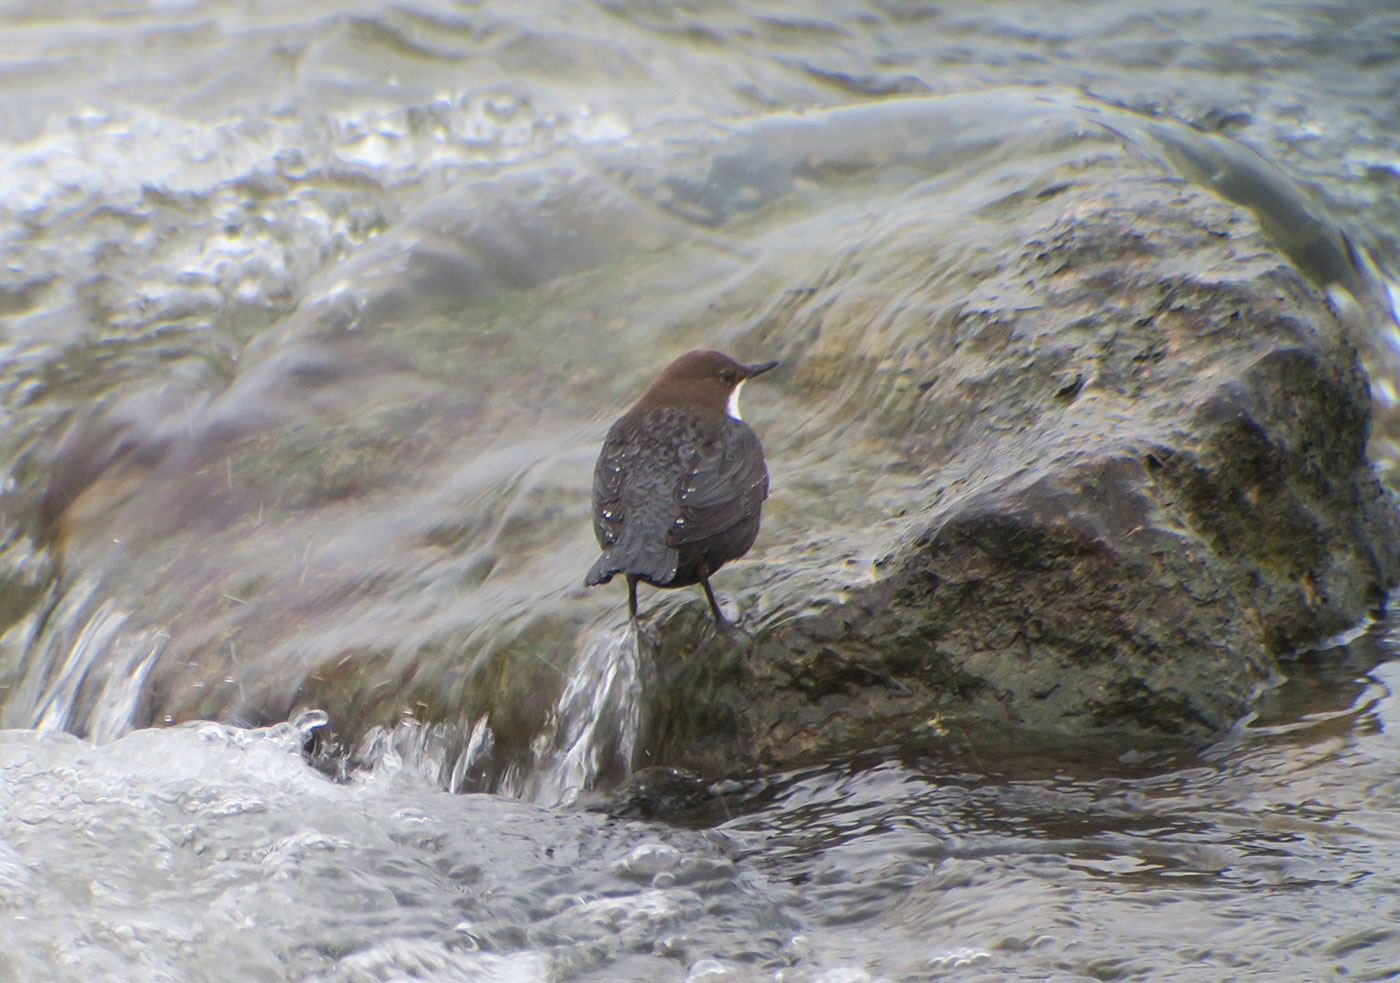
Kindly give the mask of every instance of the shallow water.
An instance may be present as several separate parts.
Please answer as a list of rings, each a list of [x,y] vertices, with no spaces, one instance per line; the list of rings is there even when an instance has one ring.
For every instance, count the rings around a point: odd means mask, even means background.
[[[1357,336],[1379,401],[1374,451],[1387,469],[1396,459],[1394,276],[1400,261],[1400,15],[1377,3],[1119,4],[685,3],[215,3],[11,3],[0,11],[0,461],[4,470],[0,589],[0,813],[0,980],[457,980],[1384,979],[1400,975],[1396,639],[1385,621],[1346,645],[1299,656],[1255,717],[1204,750],[1110,742],[1032,748],[958,736],[715,786],[713,800],[666,823],[612,820],[584,809],[583,787],[620,778],[636,762],[646,661],[619,627],[620,600],[578,590],[589,531],[575,512],[602,426],[665,358],[686,346],[762,345],[774,319],[831,316],[807,288],[823,278],[869,294],[891,285],[961,299],[1017,232],[1015,203],[1071,167],[1183,176],[1254,208],[1268,227],[1317,280],[1354,294]],[[861,373],[824,379],[822,352],[803,352],[806,375],[744,396],[775,463],[763,548],[798,572],[878,554],[883,518],[909,494],[911,479],[894,472],[856,490],[867,514],[827,516],[829,483],[864,479],[803,447],[839,427],[862,452],[877,446],[890,338],[870,336]],[[793,614],[761,607],[738,564],[719,587],[735,610],[768,625]],[[816,519],[872,530],[861,542],[810,540]],[[312,735],[320,758],[357,766],[337,784],[298,753]],[[851,258],[890,242],[898,248],[879,277]],[[1363,276],[1337,275],[1341,233],[1359,249]],[[1162,110],[1208,135],[1123,111]],[[339,713],[319,728],[297,711],[325,704]],[[539,803],[447,792],[487,788]],[[698,598],[649,596],[668,610]]]
[[[544,809],[493,796],[448,794],[394,757],[340,785],[311,768],[297,752],[317,717],[256,732],[205,724],[135,732],[99,748],[60,733],[6,732],[1,742],[0,979],[586,980],[1247,979],[1392,978],[1400,969],[1400,823],[1396,816],[1400,660],[1392,630],[1379,625],[1347,649],[1313,653],[1258,719],[1200,753],[1104,752],[1102,746],[1007,750],[984,746],[878,753],[729,786],[681,826],[615,819],[577,809]]]

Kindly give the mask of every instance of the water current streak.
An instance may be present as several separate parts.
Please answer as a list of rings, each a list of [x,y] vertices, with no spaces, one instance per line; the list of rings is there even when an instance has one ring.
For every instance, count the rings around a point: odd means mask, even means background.
[[[641,723],[641,658],[637,634],[630,625],[589,636],[580,658],[541,735],[533,743],[529,768],[510,767],[502,778],[500,793],[545,804],[567,803],[600,778],[624,776],[631,768]]]
[[[123,736],[133,727],[147,676],[163,649],[167,637],[161,632],[128,629],[129,612],[121,609],[109,598],[97,603],[96,585],[84,581],[71,586],[44,617],[24,621],[3,640],[5,646],[21,646],[15,689],[4,704],[3,726],[53,731],[67,730],[101,744]]]

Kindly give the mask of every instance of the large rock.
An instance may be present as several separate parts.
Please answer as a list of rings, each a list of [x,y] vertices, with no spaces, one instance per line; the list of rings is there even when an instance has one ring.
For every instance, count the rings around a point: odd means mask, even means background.
[[[1231,724],[1275,675],[1277,657],[1357,623],[1398,578],[1396,509],[1366,459],[1369,395],[1349,329],[1317,282],[1352,287],[1344,240],[1258,160],[1166,123],[1017,91],[856,107],[659,138],[651,156],[626,146],[453,188],[308,287],[299,311],[250,346],[231,384],[133,386],[78,420],[53,458],[46,494],[21,505],[54,528],[62,575],[4,637],[0,674],[7,725],[61,726],[105,739],[132,725],[206,717],[260,724],[319,706],[346,747],[397,731],[458,787],[529,787],[531,772],[565,763],[581,782],[637,764],[677,763],[711,773],[982,725],[1039,732],[1207,735]],[[645,646],[623,645],[624,595],[580,586],[595,549],[586,515],[592,460],[605,427],[674,353],[702,345],[784,365],[746,392],[746,414],[765,441],[774,486],[757,548],[715,580],[751,635],[713,638],[699,591],[644,593]],[[1142,149],[1150,141],[1188,155],[1200,173],[1229,174],[1231,203],[1184,180]],[[1262,232],[1286,213],[1294,237],[1276,248]]]
[[[1397,577],[1397,511],[1365,457],[1371,405],[1366,378],[1332,304],[1263,239],[1252,218],[1188,185],[1137,180],[1102,184],[1084,181],[1021,200],[1005,245],[969,274],[978,284],[955,310],[942,310],[900,290],[907,255],[852,257],[852,268],[823,283],[746,348],[768,354],[775,337],[801,338],[778,352],[795,366],[788,384],[814,404],[839,397],[848,374],[873,370],[880,399],[838,411],[877,416],[878,448],[847,452],[843,430],[834,428],[829,459],[803,476],[818,483],[827,469],[834,493],[859,466],[905,478],[892,518],[893,540],[872,562],[789,572],[784,553],[772,550],[749,582],[753,596],[811,594],[811,609],[759,633],[755,647],[726,648],[719,668],[696,656],[665,671],[660,758],[713,768],[739,761],[788,761],[838,746],[881,744],[971,720],[1074,733],[1114,730],[1204,734],[1229,726],[1277,671],[1276,657],[1348,628],[1378,606]],[[871,370],[842,354],[893,321],[923,323]],[[818,516],[813,533],[819,552],[890,533],[843,524],[838,509]],[[828,317],[857,278],[871,304]],[[766,433],[781,442],[786,420],[778,418]]]

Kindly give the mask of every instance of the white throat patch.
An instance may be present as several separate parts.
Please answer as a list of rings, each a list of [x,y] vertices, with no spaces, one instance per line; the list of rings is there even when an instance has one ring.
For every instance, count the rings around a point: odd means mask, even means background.
[[[739,400],[740,392],[744,383],[742,379],[734,388],[729,395],[727,407],[727,411],[729,416],[736,420],[741,420]]]

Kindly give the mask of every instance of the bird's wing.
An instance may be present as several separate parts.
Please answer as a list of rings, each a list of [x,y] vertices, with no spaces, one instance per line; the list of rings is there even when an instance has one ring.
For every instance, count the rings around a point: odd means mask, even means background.
[[[678,493],[680,513],[668,536],[669,545],[678,546],[698,541],[728,530],[757,512],[768,493],[768,478],[760,443],[752,430],[740,420],[726,419],[717,438],[702,443],[686,464],[686,473]]]
[[[616,424],[608,433],[595,467],[592,496],[594,533],[601,547],[606,548],[614,544],[621,535],[624,516],[622,497],[626,457],[621,447]]]

